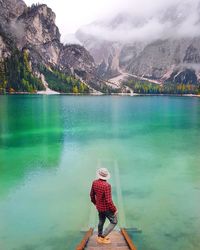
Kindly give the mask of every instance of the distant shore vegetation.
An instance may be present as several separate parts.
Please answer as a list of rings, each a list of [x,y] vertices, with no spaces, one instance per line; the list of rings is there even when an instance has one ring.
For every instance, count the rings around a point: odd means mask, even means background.
[[[43,90],[44,88],[41,79],[37,78],[32,72],[31,68],[28,61],[28,54],[26,50],[20,51],[17,49],[15,49],[10,57],[5,59],[4,61],[0,61],[0,93],[11,92],[28,92],[33,93],[37,90]]]
[[[179,94],[177,95],[186,94],[192,94],[196,95],[200,94],[200,84],[196,84],[196,85],[189,83],[185,84],[181,83],[166,83],[161,85],[145,81],[135,80],[130,80],[124,83],[124,84],[131,88],[132,89],[134,93],[143,94]]]
[[[32,70],[31,66],[29,62],[29,55],[27,50],[20,51],[17,49],[15,49],[10,57],[0,61],[0,94],[9,93],[35,93],[40,90],[45,90],[44,84],[39,76],[34,74]],[[177,95],[188,94],[200,95],[200,84],[184,83],[174,83],[168,82],[160,85],[143,80],[134,79],[130,79],[122,83],[127,86],[132,89],[134,93],[141,94],[173,94]],[[39,74],[43,74],[47,83],[49,88],[53,90],[61,93],[82,94],[89,94],[90,90],[88,86],[74,76],[63,72],[56,68],[48,68],[43,65],[39,65]],[[103,85],[103,87],[96,89],[107,95],[120,93],[123,89],[113,89],[109,86]]]
[[[32,70],[31,66],[29,62],[29,55],[26,50],[20,51],[17,49],[15,49],[10,57],[0,61],[0,94],[9,93],[13,93],[17,92],[24,93],[22,92],[29,93],[35,93],[41,90],[45,90],[45,87],[40,77],[35,75]],[[47,67],[42,64],[39,68],[39,74],[43,74],[47,83],[49,88],[53,90],[57,91],[61,93],[89,93],[89,89],[88,86],[77,79],[73,75],[65,74],[56,69],[47,69]]]
[[[48,87],[51,89],[61,93],[71,93],[75,94],[79,93],[83,94],[85,93],[89,93],[89,88],[82,82],[74,77],[75,76],[67,75],[65,74],[56,69],[48,69],[45,67],[41,65],[40,67],[40,71],[45,77],[45,79],[48,83]]]

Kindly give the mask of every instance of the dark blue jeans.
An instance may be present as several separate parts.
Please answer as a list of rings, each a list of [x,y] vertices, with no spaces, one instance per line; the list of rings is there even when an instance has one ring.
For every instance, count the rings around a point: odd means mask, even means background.
[[[99,212],[99,217],[98,232],[98,236],[100,237],[104,237],[106,236],[113,230],[117,223],[117,217],[113,212],[109,211],[104,211],[106,212]],[[110,223],[103,233],[103,228],[106,218],[110,221]]]

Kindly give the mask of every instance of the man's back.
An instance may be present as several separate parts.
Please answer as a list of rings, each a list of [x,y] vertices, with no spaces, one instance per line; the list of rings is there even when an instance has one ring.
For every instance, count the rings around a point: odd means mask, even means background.
[[[104,180],[99,179],[94,181],[93,182],[90,194],[91,198],[91,201],[95,204],[97,209],[102,212],[105,211],[113,211],[111,212],[115,213],[116,209],[112,201],[111,191],[111,187],[109,183],[108,182]]]

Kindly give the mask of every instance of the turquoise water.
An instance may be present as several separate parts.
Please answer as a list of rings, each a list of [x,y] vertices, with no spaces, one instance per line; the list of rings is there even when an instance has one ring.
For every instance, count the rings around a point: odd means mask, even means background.
[[[90,226],[96,225],[97,221],[96,211],[90,203],[88,193],[97,168],[103,166],[110,170],[112,177],[110,181],[113,189],[113,199],[119,210],[119,226],[142,229],[141,233],[130,232],[133,239],[139,250],[200,250],[200,244],[200,145],[200,99],[185,97],[116,97],[105,96],[99,97],[79,96],[0,96],[0,250],[72,250],[81,237],[80,230],[85,230]]]

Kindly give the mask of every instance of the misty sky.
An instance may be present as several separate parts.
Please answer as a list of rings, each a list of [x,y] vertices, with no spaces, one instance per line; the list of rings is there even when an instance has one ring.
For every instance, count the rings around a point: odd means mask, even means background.
[[[46,3],[56,14],[56,23],[58,26],[61,33],[61,38],[65,43],[69,37],[68,34],[76,32],[80,27],[83,27],[84,32],[91,34],[103,39],[119,41],[128,41],[150,39],[156,39],[175,36],[177,37],[186,36],[191,36],[200,35],[199,21],[200,13],[200,8],[198,8],[199,0],[56,0],[40,0],[39,3]],[[137,18],[144,23],[136,28],[132,23],[133,20],[127,19],[114,29],[106,26],[100,22],[89,26],[86,25],[98,20],[106,20],[115,16],[119,13],[123,13],[127,12],[130,17]],[[25,0],[26,4],[30,5],[33,3],[38,3],[38,0]]]
[[[67,34],[74,33],[82,26],[90,23],[97,19],[107,16],[114,12],[118,9],[120,9],[123,1],[121,0],[25,0],[25,2],[29,7],[33,3],[44,3],[51,7],[56,14],[56,23],[58,26],[61,33],[63,39]]]

